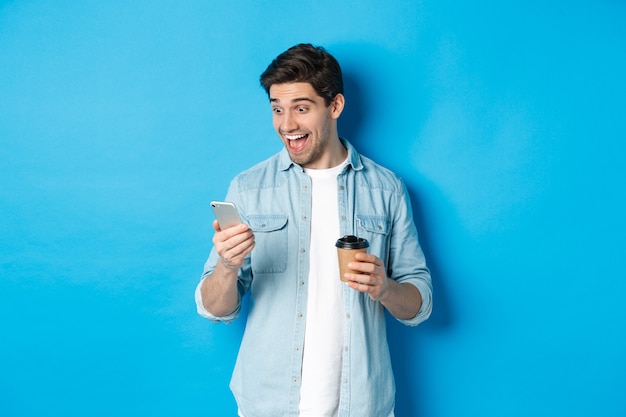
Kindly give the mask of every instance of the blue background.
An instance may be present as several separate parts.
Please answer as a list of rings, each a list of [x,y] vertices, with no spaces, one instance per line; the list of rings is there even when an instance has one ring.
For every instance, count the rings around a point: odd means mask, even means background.
[[[626,148],[626,4],[622,1],[522,2],[384,1],[96,1],[0,0],[0,416],[234,416],[237,410],[227,386],[244,324],[214,325],[196,315],[192,295],[212,243],[210,200],[223,198],[231,176],[279,150],[266,97],[257,78],[276,54],[301,41],[325,45],[343,64],[348,105],[340,122],[340,133],[370,156],[404,176],[411,193],[422,242],[433,272],[435,310],[430,320],[417,328],[406,328],[390,319],[389,336],[398,386],[396,414],[400,417],[527,416],[626,416],[626,276],[624,272]]]

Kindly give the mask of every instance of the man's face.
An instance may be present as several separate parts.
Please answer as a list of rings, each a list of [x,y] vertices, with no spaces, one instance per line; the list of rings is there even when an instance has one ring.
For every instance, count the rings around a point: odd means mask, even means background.
[[[336,147],[339,142],[336,129],[336,121],[340,114],[343,107],[343,96],[334,99],[332,103],[327,107],[323,98],[317,94],[311,84],[302,82],[293,83],[275,84],[270,87],[269,93],[273,116],[273,125],[284,144],[292,160],[303,167],[317,169],[334,167]]]

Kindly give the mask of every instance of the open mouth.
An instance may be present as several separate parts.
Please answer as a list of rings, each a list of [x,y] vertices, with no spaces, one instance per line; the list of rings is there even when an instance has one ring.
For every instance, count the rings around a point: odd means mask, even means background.
[[[292,152],[298,152],[302,151],[305,147],[308,140],[309,136],[308,134],[289,134],[284,136],[287,141],[288,149]]]

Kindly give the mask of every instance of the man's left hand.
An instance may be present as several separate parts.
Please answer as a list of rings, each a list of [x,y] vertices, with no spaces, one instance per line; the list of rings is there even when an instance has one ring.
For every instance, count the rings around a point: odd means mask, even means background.
[[[350,287],[354,289],[368,294],[374,301],[380,301],[386,294],[389,284],[389,280],[386,275],[386,270],[383,261],[375,255],[366,253],[357,253],[355,257],[356,261],[349,262],[348,267],[354,271],[359,271],[355,273],[346,273],[343,278],[348,280],[347,282]]]

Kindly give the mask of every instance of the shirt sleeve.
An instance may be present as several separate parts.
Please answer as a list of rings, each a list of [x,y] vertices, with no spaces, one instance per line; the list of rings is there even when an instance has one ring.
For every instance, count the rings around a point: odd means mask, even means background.
[[[416,316],[411,319],[405,320],[398,319],[399,321],[408,326],[416,326],[429,318],[431,314],[432,310],[432,288],[429,280],[428,283],[423,281],[408,281],[417,287],[421,295],[422,301],[421,307]]]
[[[415,326],[428,319],[432,311],[432,286],[430,272],[427,266],[424,254],[419,243],[418,234],[413,218],[413,213],[408,193],[402,180],[400,190],[397,195],[398,200],[396,205],[397,209],[394,215],[389,258],[390,265],[388,267],[391,272],[391,278],[400,283],[408,282],[413,285],[419,290],[422,300],[421,308],[415,317],[407,320],[397,319],[407,326]]]
[[[237,284],[239,296],[239,301],[236,309],[228,315],[219,317],[212,314],[205,309],[202,300],[201,287],[207,276],[213,272],[219,259],[219,256],[213,247],[204,266],[203,273],[195,291],[195,300],[198,314],[203,317],[208,319],[213,322],[218,322],[229,323],[236,319],[239,315],[241,310],[241,301],[244,294],[249,290],[251,279],[251,273],[250,256],[248,253],[243,265],[238,272],[238,280]],[[242,210],[241,203],[236,192],[237,188],[236,177],[231,183],[225,200],[230,201],[235,203],[240,211],[239,213],[245,220],[245,214]]]

